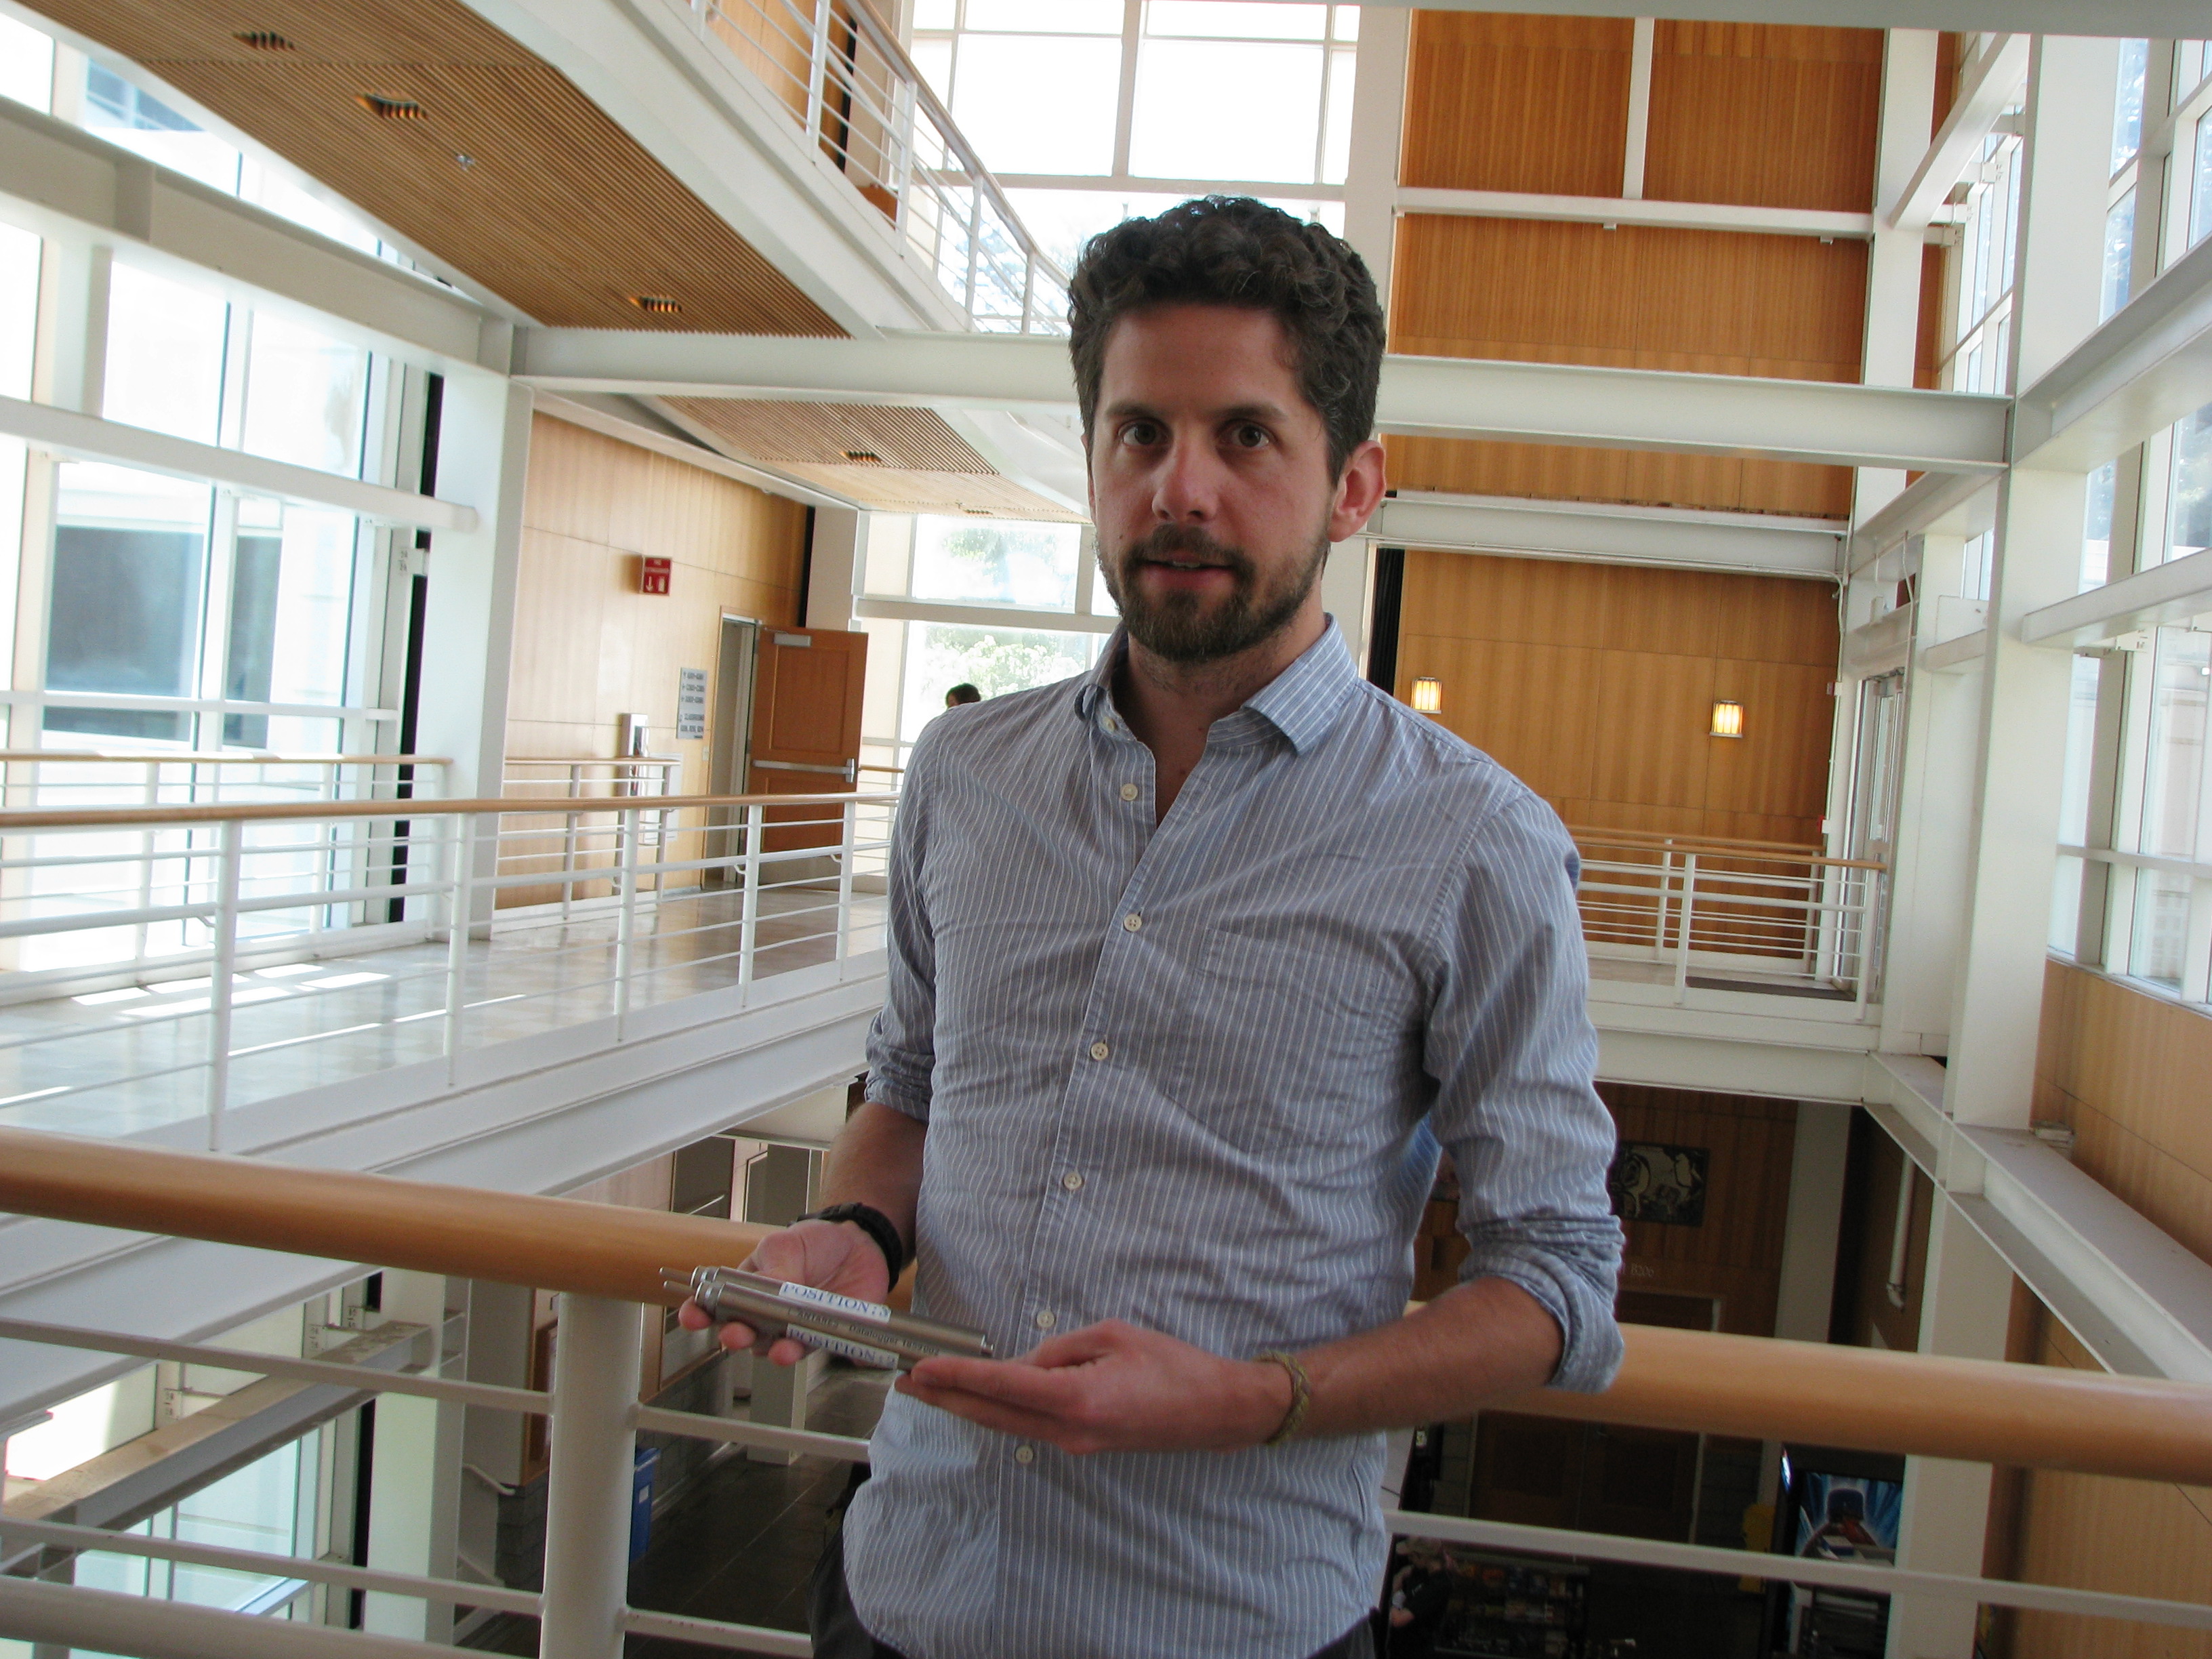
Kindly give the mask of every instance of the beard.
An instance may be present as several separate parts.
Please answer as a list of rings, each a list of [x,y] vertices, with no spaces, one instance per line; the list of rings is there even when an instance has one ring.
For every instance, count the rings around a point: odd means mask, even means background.
[[[1254,562],[1243,550],[1219,542],[1194,526],[1159,525],[1114,557],[1100,556],[1100,571],[1131,637],[1165,661],[1188,665],[1214,662],[1238,654],[1276,635],[1291,623],[1320,578],[1329,547],[1326,534],[1317,538],[1310,556],[1272,583],[1264,583]],[[1194,593],[1174,592],[1156,599],[1130,576],[1145,562],[1200,562],[1227,570],[1234,583],[1228,596],[1213,601]]]

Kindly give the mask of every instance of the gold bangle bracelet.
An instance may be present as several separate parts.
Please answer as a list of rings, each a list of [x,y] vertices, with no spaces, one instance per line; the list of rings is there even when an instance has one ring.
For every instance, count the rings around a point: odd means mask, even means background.
[[[1283,1419],[1273,1434],[1261,1443],[1268,1447],[1279,1447],[1293,1439],[1298,1432],[1310,1401],[1310,1382],[1304,1367],[1297,1356],[1284,1351],[1269,1351],[1255,1356],[1258,1362],[1279,1364],[1287,1375],[1291,1383],[1291,1400]]]

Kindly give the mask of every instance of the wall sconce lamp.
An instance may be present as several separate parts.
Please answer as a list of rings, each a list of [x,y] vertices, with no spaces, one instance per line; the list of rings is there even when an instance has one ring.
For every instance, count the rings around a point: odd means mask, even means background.
[[[1410,705],[1414,711],[1425,714],[1437,714],[1441,709],[1441,680],[1431,677],[1419,677],[1413,679],[1410,694]]]
[[[1741,738],[1743,734],[1743,709],[1741,703],[1717,700],[1712,706],[1710,735],[1719,738]]]

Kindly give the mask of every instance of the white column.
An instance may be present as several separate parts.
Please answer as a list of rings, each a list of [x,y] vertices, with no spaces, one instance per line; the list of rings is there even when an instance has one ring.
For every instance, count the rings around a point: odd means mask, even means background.
[[[865,562],[870,515],[852,508],[817,507],[814,511],[804,626],[848,632],[853,626],[853,604]]]
[[[1934,1206],[1923,1285],[1919,1352],[2002,1358],[2009,1314],[2012,1274],[1996,1252],[1948,1200],[1939,1194]],[[1913,1571],[1979,1577],[1982,1571],[1992,1472],[1990,1465],[1926,1457],[1907,1458],[1898,1560]],[[1899,1596],[1892,1599],[1888,1659],[1972,1659],[1976,1608],[1967,1601]]]
[[[465,1411],[456,1405],[387,1393],[377,1400],[370,1492],[368,1564],[374,1568],[436,1577],[455,1577]],[[451,1641],[454,1610],[409,1597],[371,1592],[364,1601],[363,1628],[372,1632],[440,1643]],[[442,1340],[448,1282],[443,1276],[387,1270],[382,1276],[381,1311],[390,1319],[429,1326],[434,1344]]]
[[[2071,595],[2078,586],[2087,490],[2082,475],[2013,471],[1999,484],[1988,650],[1984,659],[1979,755],[1971,819],[1963,956],[1954,996],[1946,1106],[1961,1122],[2025,1127],[2028,1121],[2055,856],[2071,668],[2069,653],[2026,646],[2018,636],[2024,614]],[[2101,240],[2118,58],[2116,40],[2037,40],[2031,55],[2011,384],[2031,384],[2097,326],[2101,278]]]
[[[1798,1103],[1774,1335],[1784,1340],[1824,1343],[1828,1340],[1852,1108],[1835,1103],[1807,1101]]]
[[[528,389],[489,374],[455,374],[443,385],[436,479],[438,495],[475,507],[480,521],[473,532],[436,532],[429,552],[417,750],[452,757],[447,790],[456,797],[497,796],[501,788],[525,478],[529,449],[531,398]]]
[[[1389,305],[1411,19],[1409,8],[1370,5],[1363,9],[1356,66],[1346,198],[1346,239],[1369,267],[1386,312]]]
[[[1869,252],[1863,378],[1866,384],[1910,387],[1915,374],[1923,244],[1920,232],[1890,228],[1877,212]],[[1900,198],[1929,147],[1936,76],[1937,33],[1929,30],[1893,29],[1886,32],[1875,200],[1876,207]],[[1901,470],[1862,469],[1856,480],[1854,517],[1862,521],[1900,491],[1905,483]]]
[[[1331,546],[1321,580],[1324,608],[1336,621],[1359,672],[1365,673],[1368,634],[1370,622],[1372,556],[1374,543],[1361,536]]]
[[[642,1352],[641,1307],[632,1303],[563,1294],[556,1352],[544,1583],[545,1589],[539,1648],[540,1659],[618,1659],[623,1650],[635,1443],[635,1413]]]

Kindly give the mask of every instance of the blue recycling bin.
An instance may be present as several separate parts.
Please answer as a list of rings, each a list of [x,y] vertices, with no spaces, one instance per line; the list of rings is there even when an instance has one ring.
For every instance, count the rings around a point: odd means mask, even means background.
[[[660,1453],[658,1448],[638,1448],[635,1455],[629,1559],[635,1564],[647,1551],[651,1540],[654,1489]]]

